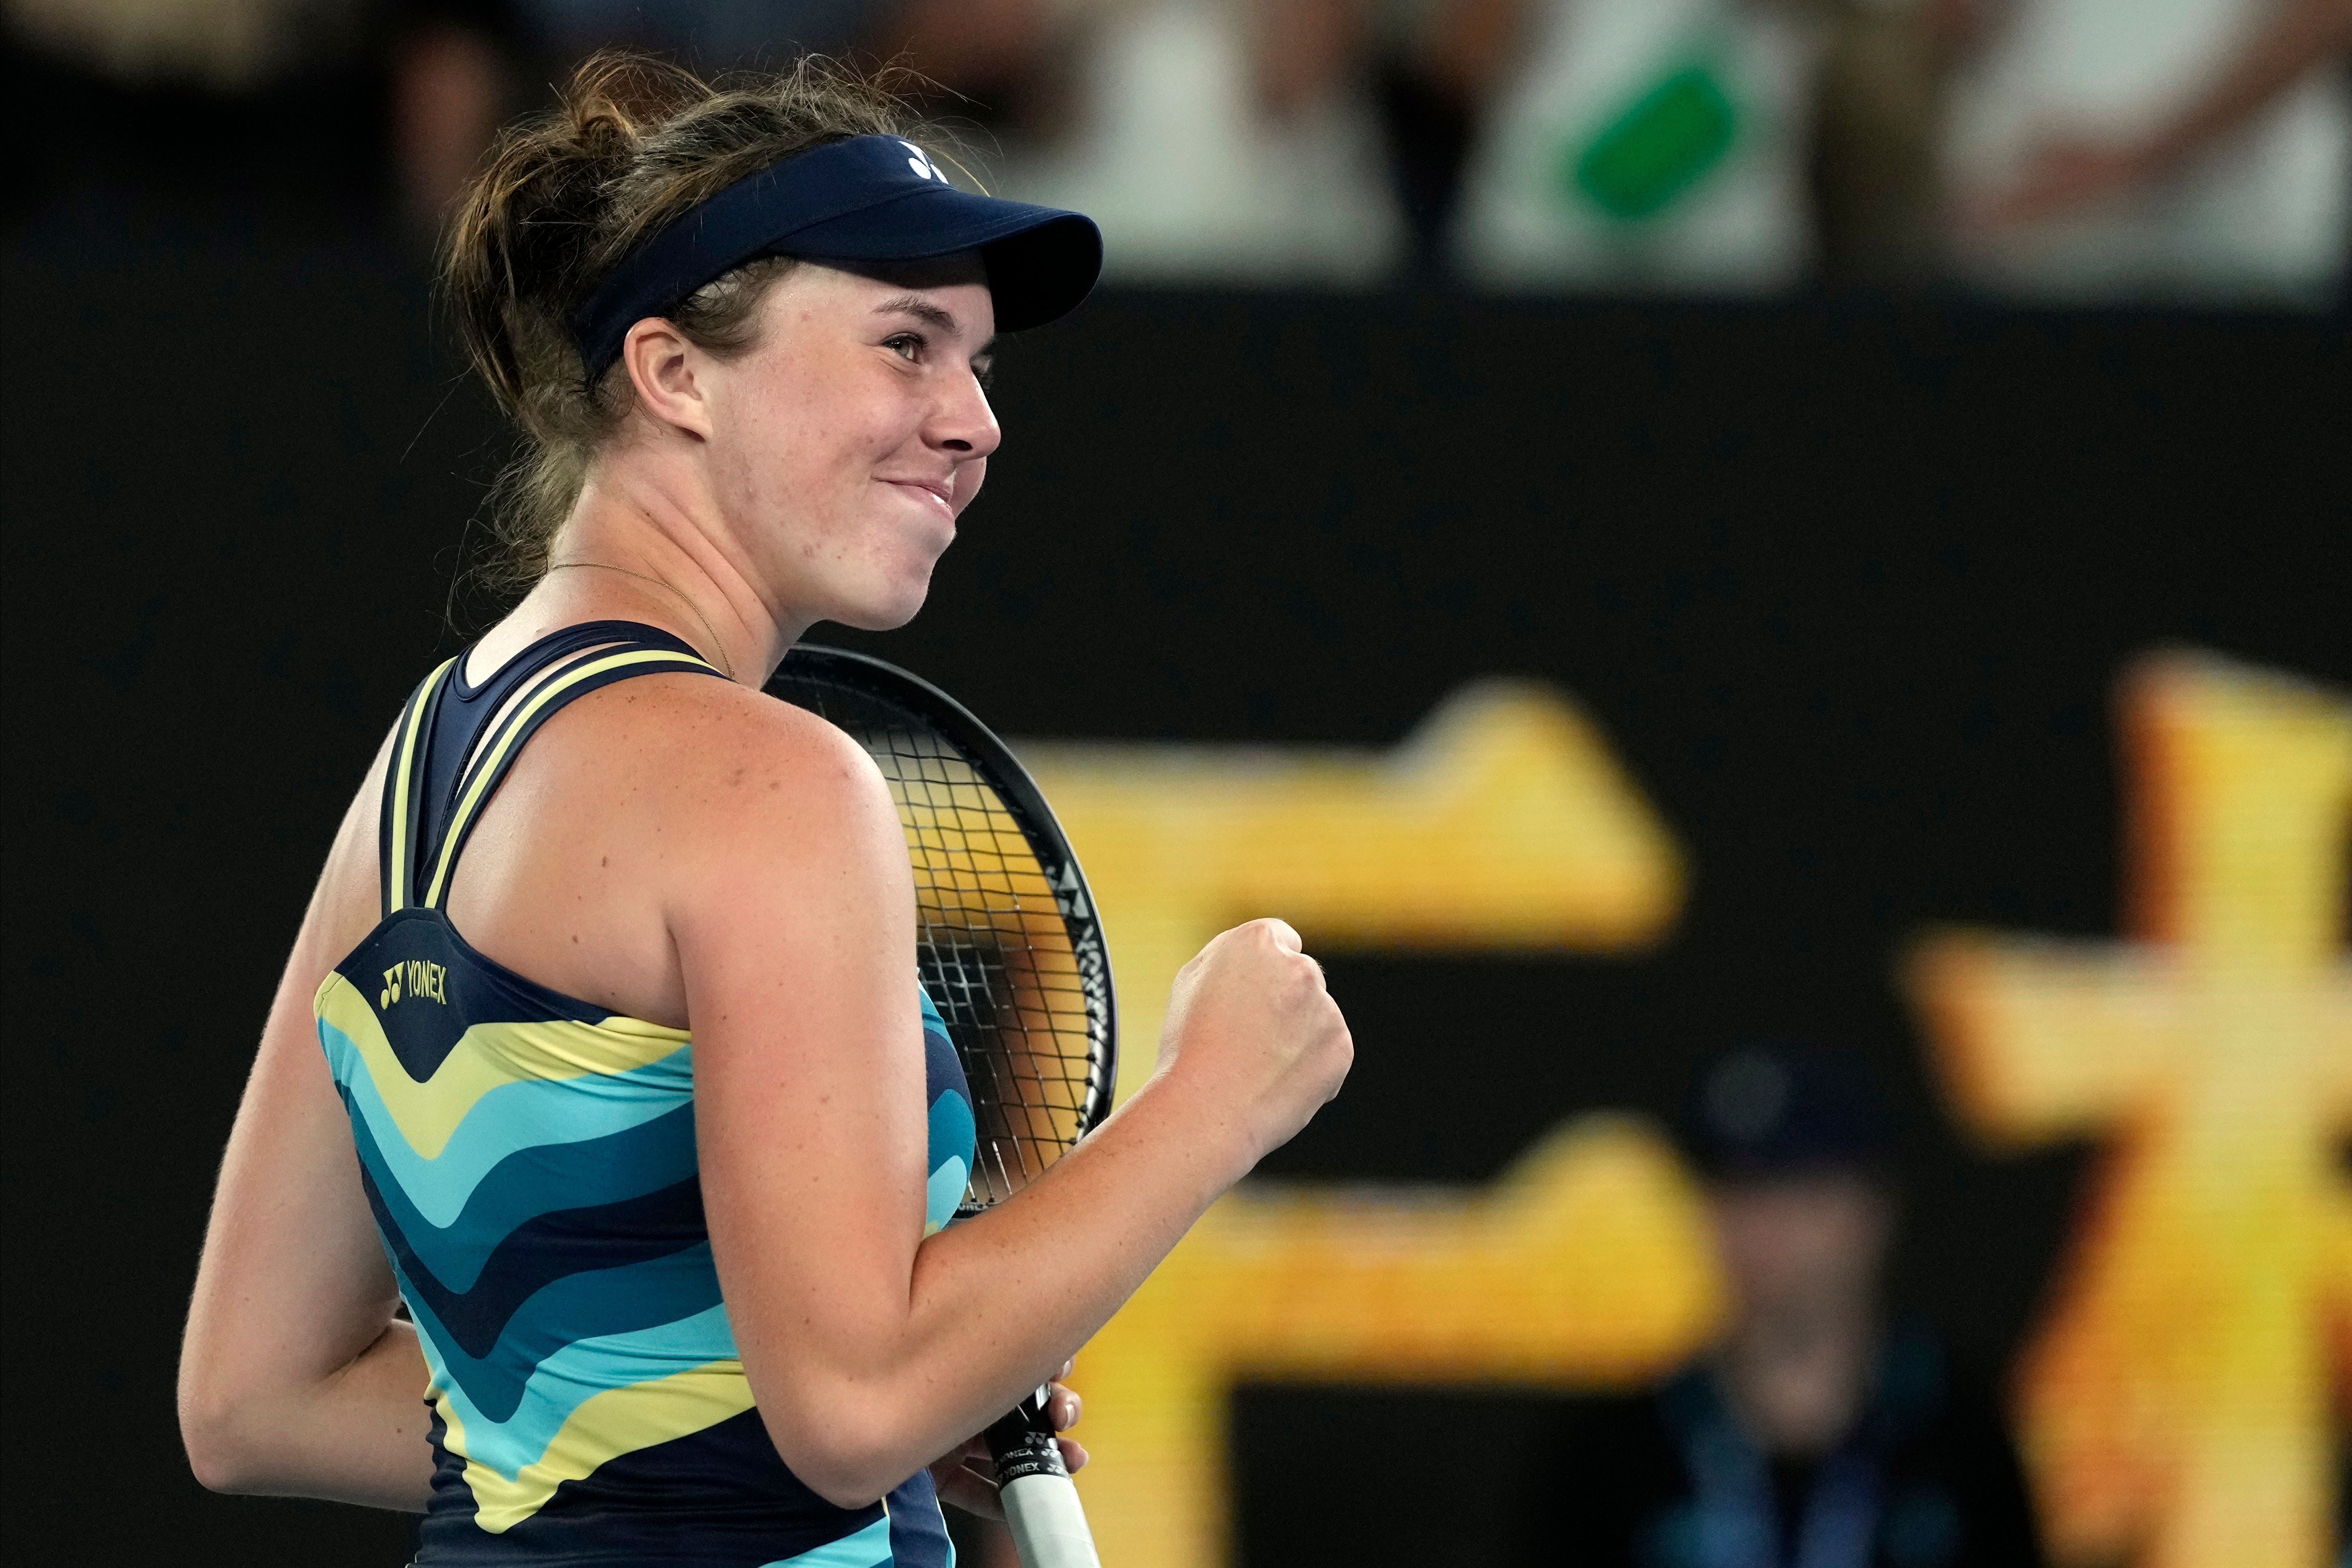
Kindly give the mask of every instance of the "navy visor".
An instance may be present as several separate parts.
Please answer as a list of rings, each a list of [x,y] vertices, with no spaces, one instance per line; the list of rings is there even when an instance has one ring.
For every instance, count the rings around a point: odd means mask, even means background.
[[[952,185],[919,146],[898,137],[865,134],[796,153],[734,184],[671,222],[617,265],[572,320],[573,333],[592,383],[617,360],[626,333],[638,320],[666,314],[695,291],[750,260],[773,255],[825,262],[911,261],[976,250],[982,258],[1000,331],[1016,331],[1057,319],[1083,300],[1100,272],[1101,235],[1093,221],[1078,214],[967,193]]]

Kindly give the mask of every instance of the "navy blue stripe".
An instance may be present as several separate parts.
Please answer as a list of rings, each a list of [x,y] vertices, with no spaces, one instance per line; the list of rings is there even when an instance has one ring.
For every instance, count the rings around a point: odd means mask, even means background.
[[[530,706],[528,698],[519,706],[508,727],[514,734],[509,742],[503,731],[460,783],[457,792],[460,802],[474,790],[476,779],[486,766],[491,769],[468,815],[457,821],[454,845],[447,853],[451,878],[473,831],[535,731],[573,701],[618,681],[660,673],[687,673],[725,679],[699,659],[680,658],[627,665],[607,669],[576,681],[525,717],[520,717]],[[581,656],[587,662],[637,650],[614,647]],[[446,899],[451,880],[444,880],[438,898]],[[568,672],[568,668],[550,677],[551,682]],[[436,844],[436,863],[442,858]]]
[[[450,1348],[475,1359],[489,1356],[503,1333],[524,1331],[518,1316],[528,1307],[534,1330],[556,1309],[547,1298],[575,1279],[583,1282],[562,1293],[568,1341],[676,1321],[719,1301],[714,1272],[707,1292],[681,1310],[675,1300],[660,1306],[629,1299],[614,1281],[622,1270],[708,1245],[698,1176],[624,1202],[546,1214],[519,1227],[499,1245],[468,1290],[456,1291],[443,1283],[411,1245],[391,1209],[370,1161],[362,1158],[362,1188],[398,1270],[415,1296],[415,1305],[431,1313],[455,1342]]]
[[[399,825],[405,833],[409,877],[407,893],[415,895],[414,869],[424,795],[423,787],[426,744],[439,711],[439,699],[456,665],[452,664],[427,676],[404,705],[395,730],[382,791],[379,830],[380,910],[386,918],[394,912],[391,903],[395,869],[393,859],[395,802],[400,798],[397,785],[401,778],[404,742],[419,704],[429,704],[428,710],[418,728],[415,751],[407,756],[410,786],[403,821]]]
[[[486,1172],[451,1225],[436,1226],[420,1213],[384,1162],[380,1147],[361,1116],[353,1115],[355,1146],[367,1174],[377,1184],[386,1219],[425,1272],[448,1289],[472,1293],[500,1269],[499,1254],[514,1249],[519,1237],[541,1236],[564,1215],[632,1215],[628,1208],[698,1178],[693,1110],[689,1103],[642,1124],[598,1138],[518,1149]],[[699,1205],[673,1204],[670,1227],[680,1239],[698,1239],[705,1232]],[[626,1236],[614,1265],[635,1260]]]
[[[488,1422],[502,1425],[513,1418],[532,1375],[551,1358],[581,1342],[657,1329],[707,1313],[720,1301],[708,1243],[625,1268],[571,1273],[537,1293],[514,1314],[487,1354],[475,1357],[457,1346],[421,1297],[409,1298],[420,1334],[430,1335],[444,1373]],[[404,1289],[414,1283],[404,1271],[396,1270]],[[647,1363],[649,1372],[665,1370]]]
[[[436,1412],[429,1434],[441,1458],[434,1479],[435,1500],[419,1534],[424,1568],[509,1568],[517,1563],[659,1563],[667,1568],[748,1568],[799,1554],[869,1527],[885,1515],[881,1503],[856,1510],[837,1510],[809,1489],[778,1457],[756,1410],[678,1439],[614,1457],[583,1479],[563,1481],[545,1506],[502,1534],[494,1536],[474,1526],[475,1502],[463,1479],[463,1462],[444,1448],[445,1428]],[[897,1558],[900,1568],[946,1568],[945,1537],[927,1471],[894,1490],[888,1499],[894,1552],[904,1531],[908,1553]]]
[[[484,730],[506,709],[509,698],[549,669],[592,647],[615,653],[645,648],[696,658],[692,646],[664,629],[630,621],[597,621],[562,627],[520,650],[478,688],[466,682],[464,655],[451,668],[444,686],[446,695],[431,714],[423,738],[420,787],[413,793],[420,815],[412,839],[415,853],[425,859],[427,878],[451,819],[464,773],[480,747]],[[425,888],[413,886],[412,896],[421,900]]]

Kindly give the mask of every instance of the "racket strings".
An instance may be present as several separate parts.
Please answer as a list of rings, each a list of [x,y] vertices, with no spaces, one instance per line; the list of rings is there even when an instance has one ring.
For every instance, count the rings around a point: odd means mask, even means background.
[[[873,757],[889,786],[908,844],[918,900],[919,977],[961,1059],[971,1095],[978,1148],[962,1209],[968,1213],[998,1202],[1036,1178],[1075,1142],[1100,1073],[1080,964],[1053,884],[1015,814],[981,767],[922,720],[866,691],[787,673],[778,683],[791,698],[851,733]]]

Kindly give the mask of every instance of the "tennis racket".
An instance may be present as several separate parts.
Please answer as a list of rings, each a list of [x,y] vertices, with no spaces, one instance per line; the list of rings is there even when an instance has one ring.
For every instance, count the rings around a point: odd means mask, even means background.
[[[1115,1020],[1108,955],[1091,896],[1066,839],[1028,773],[996,736],[945,692],[885,661],[845,650],[801,644],[788,655],[766,691],[824,718],[861,742],[881,770],[896,803],[913,865],[918,902],[918,972],[959,1053],[971,1089],[978,1139],[974,1164],[958,1217],[981,1212],[1034,1181],[1109,1112],[1115,1066]],[[1045,1417],[1043,1387],[988,1430],[1007,1523],[1024,1568],[1100,1568],[1078,1498]]]

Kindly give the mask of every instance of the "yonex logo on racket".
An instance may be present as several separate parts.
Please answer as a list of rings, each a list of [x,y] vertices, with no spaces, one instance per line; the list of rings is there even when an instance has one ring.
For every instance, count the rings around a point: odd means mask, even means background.
[[[1108,992],[1108,966],[1101,941],[1091,930],[1077,936],[1075,950],[1080,982],[1091,1028],[1099,1033],[1107,1032],[1110,1020],[1110,1003]]]
[[[1083,919],[1092,919],[1092,912],[1074,864],[1066,863],[1055,889],[1056,901],[1065,915]]]

